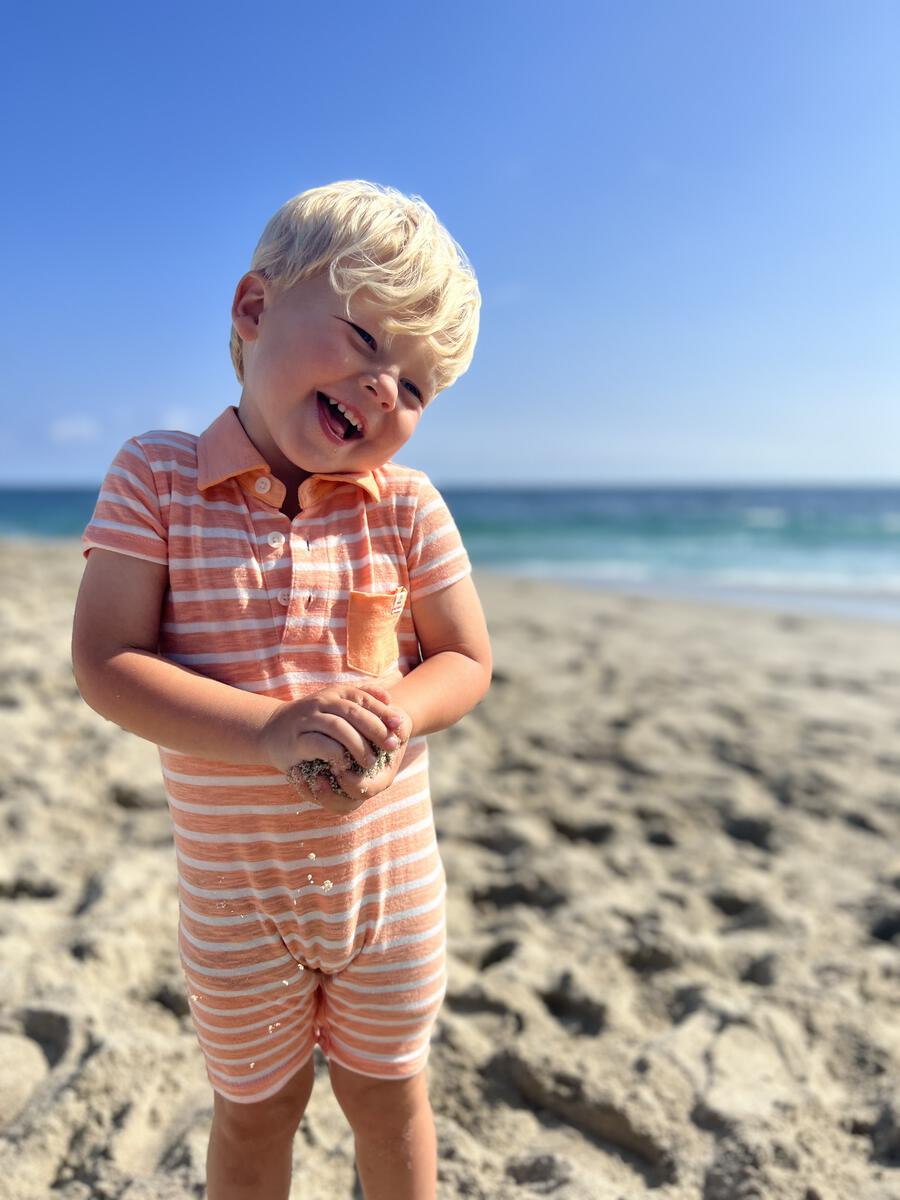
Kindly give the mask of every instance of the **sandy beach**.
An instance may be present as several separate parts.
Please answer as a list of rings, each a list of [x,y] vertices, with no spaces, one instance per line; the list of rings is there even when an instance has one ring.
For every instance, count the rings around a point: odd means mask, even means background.
[[[476,574],[493,636],[496,681],[484,703],[458,726],[430,738],[435,817],[449,885],[450,982],[428,1067],[439,1142],[441,1200],[552,1196],[561,1200],[899,1200],[900,1185],[900,626],[637,598]],[[78,542],[1,543],[0,767],[2,967],[0,986],[0,1196],[14,1200],[172,1200],[202,1196],[212,1096],[190,1022],[176,946],[177,900],[174,856],[156,749],[94,714],[79,698],[69,663],[71,616],[82,564]],[[294,1200],[358,1200],[351,1133],[330,1092],[325,1061],[317,1051],[317,1085],[295,1142]]]

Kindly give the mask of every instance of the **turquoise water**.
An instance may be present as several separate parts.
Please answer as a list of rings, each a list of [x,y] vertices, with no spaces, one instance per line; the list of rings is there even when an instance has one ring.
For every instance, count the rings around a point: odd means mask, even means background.
[[[900,620],[900,488],[819,487],[654,487],[554,489],[445,488],[441,489],[459,525],[474,564],[517,575],[584,583],[631,591],[698,596],[810,610],[847,612]],[[6,489],[0,489],[0,536],[53,537],[79,535],[89,519],[97,489]]]

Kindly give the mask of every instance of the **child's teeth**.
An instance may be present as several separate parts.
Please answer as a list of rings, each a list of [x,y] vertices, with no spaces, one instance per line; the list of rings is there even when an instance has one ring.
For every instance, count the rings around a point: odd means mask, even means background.
[[[361,429],[361,425],[358,419],[339,402],[330,401],[347,419],[356,429]]]

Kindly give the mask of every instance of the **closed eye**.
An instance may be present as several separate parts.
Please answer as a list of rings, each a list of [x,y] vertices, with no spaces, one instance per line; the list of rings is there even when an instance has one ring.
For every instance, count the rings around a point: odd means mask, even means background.
[[[361,327],[351,322],[348,322],[355,331],[366,344],[373,350],[377,350],[377,343],[374,337]],[[401,380],[401,383],[421,402],[423,398],[421,391],[411,380]]]
[[[353,328],[358,334],[373,350],[377,350],[377,343],[374,337],[361,327],[351,323]]]

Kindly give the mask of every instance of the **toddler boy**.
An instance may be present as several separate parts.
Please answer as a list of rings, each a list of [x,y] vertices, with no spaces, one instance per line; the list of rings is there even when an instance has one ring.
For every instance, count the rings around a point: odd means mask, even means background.
[[[202,435],[156,430],[129,439],[113,460],[83,539],[86,563],[74,620],[73,663],[81,695],[100,714],[158,745],[174,833],[179,880],[179,948],[194,1024],[215,1096],[207,1168],[209,1200],[286,1200],[290,1186],[292,1140],[314,1084],[313,1046],[325,1052],[334,1093],[352,1126],[365,1200],[434,1200],[437,1150],[425,1076],[430,1034],[445,992],[445,877],[435,837],[425,735],[455,723],[484,697],[492,674],[488,634],[464,547],[445,503],[424,473],[391,462],[436,396],[469,366],[477,334],[480,293],[468,261],[427,205],[393,190],[354,180],[308,191],[285,204],[269,223],[233,297],[231,354],[242,389],[239,407],[227,407]],[[327,761],[329,772],[300,776],[292,767],[313,760]]]

